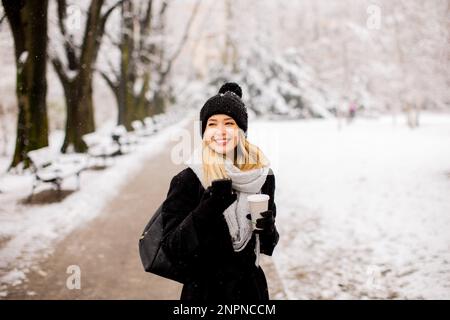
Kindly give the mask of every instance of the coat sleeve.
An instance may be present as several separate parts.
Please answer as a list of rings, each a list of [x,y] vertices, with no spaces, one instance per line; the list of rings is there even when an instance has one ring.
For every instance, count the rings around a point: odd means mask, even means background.
[[[274,249],[277,244],[279,240],[279,234],[275,225],[274,231],[270,234],[260,234],[261,250],[260,248],[261,253],[271,256],[273,253]],[[268,204],[269,209],[273,211],[274,217],[276,219],[276,206],[274,197],[275,193],[275,177],[271,169],[267,176],[266,181],[262,189],[262,193],[268,194],[270,196],[269,205]]]
[[[220,246],[227,243],[231,246],[231,240],[224,217],[221,215],[217,215],[217,219],[210,219],[206,220],[199,218],[205,216],[205,212],[200,212],[208,209],[203,206],[199,205],[198,193],[199,187],[197,179],[194,173],[185,170],[172,178],[167,196],[163,204],[163,223],[164,225],[162,246],[169,258],[174,262],[185,268],[193,268],[203,256],[213,250],[217,250]]]

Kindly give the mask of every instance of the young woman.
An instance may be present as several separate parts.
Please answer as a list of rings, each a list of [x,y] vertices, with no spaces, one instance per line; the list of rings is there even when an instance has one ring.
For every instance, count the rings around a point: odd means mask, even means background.
[[[191,158],[187,163],[188,167],[173,177],[167,196],[163,204],[163,213],[164,235],[163,248],[169,257],[185,274],[185,280],[180,300],[269,300],[267,283],[263,270],[258,265],[256,248],[260,247],[260,252],[271,256],[280,236],[275,226],[276,209],[274,200],[275,180],[273,173],[269,166],[269,162],[259,148],[249,142],[246,137],[247,127],[247,110],[241,99],[242,93],[241,89],[236,83],[227,83],[220,88],[218,94],[210,98],[202,108],[200,114],[202,141],[202,148],[195,150]],[[261,193],[270,195],[268,210],[262,213],[263,218],[256,220],[256,227],[262,229],[253,231],[248,208],[247,195]],[[214,179],[231,179],[232,188],[226,184],[213,184]],[[260,237],[254,237],[257,232]]]

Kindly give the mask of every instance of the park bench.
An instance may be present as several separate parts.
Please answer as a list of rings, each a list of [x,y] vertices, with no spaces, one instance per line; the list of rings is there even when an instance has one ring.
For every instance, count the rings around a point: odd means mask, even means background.
[[[155,127],[158,131],[164,128],[166,123],[166,117],[164,113],[162,113],[160,114],[155,115],[151,118],[153,118],[153,120]]]
[[[103,164],[106,164],[107,158],[112,158],[116,156],[121,154],[120,146],[111,136],[107,135],[102,135],[96,132],[91,132],[93,133],[86,134],[82,136],[83,141],[85,142],[88,147],[87,153],[90,158],[98,159],[99,158],[103,160]]]
[[[132,146],[137,145],[139,142],[139,138],[136,133],[132,132],[128,132],[125,127],[126,126],[121,125],[117,125],[113,130],[111,134],[112,139],[118,144],[121,151],[123,154],[125,150],[125,147],[128,149]]]
[[[77,176],[77,191],[80,187],[80,174],[86,167],[86,156],[79,154],[62,155],[52,150],[48,147],[38,149],[34,150],[27,153],[28,158],[31,160],[31,167],[34,174],[34,179],[31,193],[29,199],[31,199],[37,186],[41,183],[52,183],[57,189],[59,195],[61,190],[61,185],[64,179],[74,176]]]
[[[154,117],[146,117],[145,119],[144,117],[144,122],[146,129],[146,130],[150,131],[154,133],[156,133],[158,130],[156,126],[156,124],[153,118]]]
[[[154,126],[150,126],[144,125],[145,124],[141,121],[138,120],[132,121],[131,125],[132,125],[134,131],[138,136],[143,137],[147,137],[152,135],[156,132],[155,131],[153,127]]]
[[[174,123],[179,120],[182,115],[183,114],[179,111],[170,111],[170,112],[158,114],[153,116],[152,118],[155,126],[157,130],[160,130]]]

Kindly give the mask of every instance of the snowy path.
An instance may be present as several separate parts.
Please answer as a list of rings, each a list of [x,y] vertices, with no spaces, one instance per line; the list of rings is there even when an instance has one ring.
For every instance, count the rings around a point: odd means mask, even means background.
[[[181,288],[177,283],[147,274],[143,271],[138,252],[138,237],[159,200],[164,198],[168,183],[167,176],[176,173],[177,167],[167,165],[168,161],[166,152],[156,157],[146,159],[145,166],[135,174],[129,177],[129,181],[121,188],[120,196],[114,197],[95,219],[71,233],[61,242],[57,245],[54,252],[40,264],[32,266],[24,284],[8,288],[8,299],[22,298],[39,299],[177,299]],[[81,290],[69,290],[66,286],[66,281],[69,276],[66,272],[69,265],[79,266],[81,273]]]
[[[144,273],[138,257],[137,240],[142,230],[159,201],[164,198],[171,175],[178,169],[170,164],[166,147],[172,135],[191,122],[189,117],[179,123],[165,129],[141,145],[131,153],[117,158],[114,163],[104,170],[89,170],[82,173],[81,189],[75,192],[67,191],[64,200],[48,204],[45,199],[54,193],[46,186],[34,197],[37,203],[31,204],[19,200],[26,198],[29,191],[19,189],[28,177],[9,177],[7,192],[2,200],[8,204],[0,216],[2,224],[0,230],[6,240],[0,248],[0,275],[2,296],[9,299],[20,298],[42,299],[99,298],[176,298],[176,283],[166,284],[157,278]],[[69,265],[77,265],[81,268],[82,278],[82,290],[67,290],[65,282],[69,275],[66,271]],[[152,282],[167,289],[156,292],[148,289]],[[9,201],[8,197],[17,197],[19,201]],[[68,180],[64,189],[72,189]],[[14,180],[19,186],[15,189]],[[151,283],[147,282],[150,276]]]
[[[272,160],[277,180],[278,225],[281,231],[281,246],[274,257],[291,299],[425,298],[450,299],[450,117],[446,115],[422,115],[420,128],[412,130],[399,123],[394,127],[390,117],[374,120],[357,119],[355,123],[338,131],[336,121],[309,121],[263,122],[253,123],[250,138],[262,146]]]
[[[115,159],[113,163],[108,162],[108,167],[103,170],[89,169],[81,174],[81,189],[76,191],[76,179],[69,179],[63,183],[62,200],[58,200],[55,192],[51,190],[49,185],[40,185],[36,191],[32,201],[28,202],[28,196],[31,190],[32,176],[7,174],[1,181],[3,192],[0,197],[0,294],[5,295],[4,285],[19,284],[26,279],[26,275],[35,262],[52,253],[53,245],[78,228],[83,226],[99,215],[108,204],[110,200],[114,198],[128,181],[129,177],[138,173],[143,161],[154,156],[163,149],[170,138],[178,130],[176,126],[171,126],[137,146],[133,152]],[[62,136],[57,133],[50,139],[50,147],[56,149],[61,145]],[[186,119],[181,122],[181,127],[187,124],[190,120]],[[106,125],[103,130],[109,130]]]

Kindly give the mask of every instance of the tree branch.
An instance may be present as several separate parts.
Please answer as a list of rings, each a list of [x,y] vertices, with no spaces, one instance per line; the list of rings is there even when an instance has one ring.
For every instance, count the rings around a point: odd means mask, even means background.
[[[101,76],[106,82],[112,91],[116,94],[116,90],[117,91],[119,86],[117,82],[112,79],[107,73],[101,70],[98,70],[98,71]]]
[[[120,72],[115,70],[115,69],[111,61],[108,57],[104,56],[102,56],[106,62],[108,66],[109,70],[102,70],[94,67],[94,71],[98,72],[107,83],[113,91],[117,89],[118,89],[120,80]],[[109,71],[109,73],[113,75],[111,76],[105,71]]]
[[[17,64],[20,56],[25,50],[25,39],[24,28],[22,28],[22,23],[21,10],[24,4],[24,3],[19,2],[19,4],[13,0],[2,0],[2,4],[4,10],[5,18],[6,16],[10,26],[10,29],[14,39],[14,48],[15,52],[16,64]]]
[[[142,32],[145,36],[149,30],[150,32],[151,26],[152,18],[153,0],[149,0],[149,1],[144,17],[141,21],[141,30],[145,30]]]
[[[117,80],[114,82],[118,83],[119,81],[120,75],[119,71],[115,71],[115,69],[111,61],[107,58],[106,57],[106,61],[110,69],[111,73],[115,76]]]
[[[159,17],[162,17],[164,14],[168,6],[168,0],[164,0],[161,6],[159,14]]]
[[[185,32],[177,48],[171,57],[168,61],[166,70],[164,70],[162,74],[160,79],[164,80],[164,79],[168,73],[169,73],[174,62],[181,52],[183,48],[189,37],[189,34],[194,20],[198,12],[198,10],[200,6],[201,0],[197,0],[193,9],[191,15],[185,28]]]
[[[69,69],[74,70],[78,69],[78,60],[76,54],[76,49],[71,36],[68,34],[64,24],[66,18],[67,8],[67,4],[66,0],[57,0],[57,13],[58,23],[59,29],[63,37],[63,42],[64,48],[68,61]]]
[[[106,11],[101,18],[100,23],[99,33],[98,36],[102,37],[105,28],[106,22],[109,16],[118,6],[122,4],[124,0],[119,0]]]
[[[105,32],[104,34],[111,44],[116,47],[120,47],[121,43],[120,42],[115,40],[108,32]]]
[[[58,76],[64,88],[66,88],[69,83],[69,79],[64,69],[62,61],[56,56],[52,56],[54,57],[49,57],[52,64],[54,68],[56,73]]]
[[[66,36],[66,31],[64,23],[65,17],[66,19],[66,14],[67,4],[65,0],[57,0],[57,9],[58,25],[61,33],[65,38]]]

